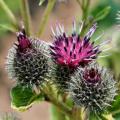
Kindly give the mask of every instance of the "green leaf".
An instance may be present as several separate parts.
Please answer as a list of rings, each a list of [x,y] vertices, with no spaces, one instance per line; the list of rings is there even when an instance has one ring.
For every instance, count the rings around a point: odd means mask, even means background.
[[[112,7],[108,6],[106,7],[96,14],[94,18],[95,21],[99,21],[103,19],[110,13],[111,8]]]
[[[116,22],[116,21],[117,20],[112,18],[116,18],[116,14],[120,9],[120,5],[118,4],[118,0],[117,1],[115,0],[99,0],[96,4],[96,5],[91,8],[91,13],[94,17],[95,16],[102,10],[107,6],[108,6],[108,5],[112,8],[110,12],[107,16],[107,17],[104,18],[104,20],[99,21],[99,26],[103,27],[105,32],[105,29],[109,29],[108,28],[113,26]]]
[[[113,115],[114,120],[120,120],[120,113],[119,113],[115,115]]]
[[[112,115],[113,114],[106,114],[108,115],[103,115],[103,119],[106,120],[115,120]]]
[[[0,29],[3,30],[12,32],[16,32],[16,29],[12,26],[8,24],[0,24]]]
[[[46,1],[44,0],[40,0],[39,5],[40,6]]]
[[[18,85],[14,87],[13,87],[11,91],[11,104],[12,108],[16,109],[20,111],[24,111],[31,107],[35,102],[38,102],[44,100],[43,94],[42,93],[38,94],[37,94],[29,87],[24,87],[23,89],[23,86]]]
[[[108,108],[108,110],[112,115],[115,120],[120,120],[120,95],[119,95],[117,96],[116,96],[115,100],[112,104],[112,107]]]
[[[111,112],[120,110],[120,95],[116,96],[115,100],[112,104],[112,107],[109,108],[110,113]]]

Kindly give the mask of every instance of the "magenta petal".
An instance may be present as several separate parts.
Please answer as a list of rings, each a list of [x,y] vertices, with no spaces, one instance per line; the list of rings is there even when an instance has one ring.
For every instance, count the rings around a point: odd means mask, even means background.
[[[68,36],[65,33],[65,32],[58,35],[59,34],[56,34],[55,39],[53,43],[51,48],[51,53],[53,54],[51,54],[53,58],[58,64],[65,65],[69,67],[77,68],[75,67],[86,65],[96,58],[99,53],[99,51],[100,51],[98,46],[94,46],[94,42],[91,42],[90,39],[92,35],[93,35],[96,30],[97,26],[96,22],[94,25],[93,23],[93,25],[88,32],[85,37],[81,38],[80,37],[77,33],[73,35],[72,34]],[[61,31],[60,29],[59,32]]]
[[[18,51],[20,52],[24,52],[28,49],[31,48],[31,44],[29,38],[24,34],[26,33],[20,32],[19,32],[17,36],[18,40]]]

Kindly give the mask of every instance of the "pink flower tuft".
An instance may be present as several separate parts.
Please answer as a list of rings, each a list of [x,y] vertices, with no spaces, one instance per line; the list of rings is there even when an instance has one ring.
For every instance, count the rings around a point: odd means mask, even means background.
[[[23,52],[24,53],[27,49],[31,48],[31,44],[30,41],[26,35],[24,28],[23,30],[17,33],[18,43],[18,45],[16,44],[18,46],[18,50],[19,52]]]
[[[89,68],[89,70],[86,66],[84,73],[83,74],[84,79],[89,83],[93,83],[94,84],[100,81],[101,79],[101,75],[98,70],[98,69],[93,68]]]
[[[91,42],[90,39],[93,34],[95,31],[97,27],[96,24],[93,24],[93,25],[90,29],[88,33],[87,33],[85,37],[81,38],[80,39],[79,33],[78,35],[75,31],[72,35],[66,36],[66,35],[63,29],[60,25],[56,28],[57,34],[54,33],[54,30],[53,32],[55,37],[55,39],[54,43],[50,46],[51,48],[51,54],[54,59],[58,64],[65,65],[70,67],[75,68],[79,66],[84,66],[93,60],[96,59],[97,55],[101,52],[100,51],[98,46],[94,46],[94,42]]]

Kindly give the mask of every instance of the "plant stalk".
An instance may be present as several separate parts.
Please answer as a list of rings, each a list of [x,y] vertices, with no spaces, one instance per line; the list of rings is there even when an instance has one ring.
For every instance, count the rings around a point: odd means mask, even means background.
[[[113,115],[117,115],[116,114],[120,113],[120,109],[117,110],[110,113]]]
[[[83,36],[84,36],[84,34],[86,30],[88,27],[88,21],[89,23],[88,18],[88,14],[89,10],[90,0],[84,0],[80,1],[82,0],[77,0],[78,3],[82,11],[82,21],[84,22],[82,31],[81,31],[80,35]]]
[[[19,30],[19,26],[17,21],[14,15],[10,9],[9,8],[4,1],[5,0],[0,0],[0,6],[4,11],[8,17],[12,24],[14,28],[18,31]]]
[[[82,115],[82,109],[78,107],[74,106],[72,110],[72,118],[71,116],[70,120],[83,120]]]
[[[30,27],[31,23],[31,17],[29,9],[29,5],[28,0],[20,0],[20,7],[21,13],[23,20],[26,32],[29,37],[31,33],[31,25]]]
[[[83,0],[83,6],[84,6],[82,10],[83,10],[82,15],[83,13],[82,17],[82,20],[85,21],[87,21],[89,8],[90,0]]]
[[[56,2],[56,0],[48,0],[48,3],[46,8],[44,14],[40,23],[39,32],[38,30],[37,36],[40,37],[44,31],[49,18],[50,14],[52,11]]]
[[[47,86],[48,87],[42,87],[42,91],[48,98],[51,103],[57,107],[60,112],[68,116],[71,116],[71,109],[67,106],[61,101],[58,99],[53,91],[52,87],[51,86],[50,87],[48,83]]]
[[[65,114],[62,113],[57,107],[52,104],[51,107],[51,119],[49,120],[66,120]]]

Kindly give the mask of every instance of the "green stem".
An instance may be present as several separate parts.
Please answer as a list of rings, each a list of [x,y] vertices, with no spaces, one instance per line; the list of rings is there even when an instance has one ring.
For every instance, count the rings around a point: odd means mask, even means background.
[[[51,12],[56,2],[56,0],[48,0],[48,4],[45,10],[44,14],[40,23],[40,27],[38,32],[37,35],[39,37],[40,37],[45,29],[47,22],[49,18]]]
[[[17,30],[19,29],[19,26],[17,21],[13,13],[12,12],[3,0],[0,0],[0,6],[4,11],[10,20],[14,28]]]
[[[82,11],[82,20],[85,22],[87,20],[89,8],[90,0],[81,0],[83,1],[79,0],[76,0],[80,7]]]
[[[75,106],[74,105],[72,112],[72,116],[70,120],[83,120],[82,116],[82,112],[81,108],[79,108]]]
[[[51,106],[51,120],[66,120],[65,116],[66,115],[62,113],[56,106],[52,105]]]
[[[69,108],[64,104],[59,101],[57,100],[59,99],[54,98],[51,94],[47,94],[48,96],[48,97],[53,104],[57,106],[60,111],[69,116],[71,116],[71,112]]]
[[[56,106],[63,114],[67,114],[65,115],[71,116],[71,109],[67,106],[61,101],[57,98],[53,91],[52,87],[50,86],[49,85],[48,83],[46,87],[45,86],[42,88],[42,92],[44,92],[48,98],[50,102]]]
[[[88,23],[88,14],[89,10],[90,0],[83,0],[82,2],[79,0],[77,0],[78,4],[79,4],[82,11],[82,21],[84,22],[82,31],[81,31],[80,35],[83,36],[86,30],[87,29],[89,24]]]
[[[26,32],[28,36],[31,34],[31,25],[30,27],[31,23],[31,18],[29,8],[28,0],[20,0],[20,6],[21,14],[23,18],[23,20]]]
[[[117,115],[116,114],[120,113],[120,109],[117,110],[110,113],[113,115]]]
[[[83,4],[84,8],[83,6],[83,12],[82,19],[84,22],[87,21],[89,8],[90,0],[85,0],[87,1],[83,0]]]

